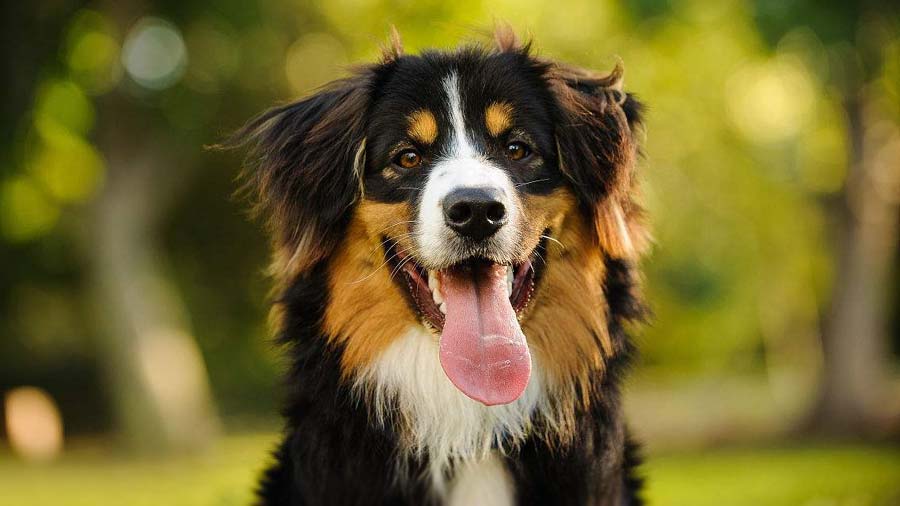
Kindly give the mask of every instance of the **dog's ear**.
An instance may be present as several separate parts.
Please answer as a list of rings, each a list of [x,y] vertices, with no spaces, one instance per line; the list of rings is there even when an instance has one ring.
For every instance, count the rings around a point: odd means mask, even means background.
[[[622,68],[620,64],[608,75],[601,75],[579,68],[553,63],[548,66],[547,78],[556,101],[558,110],[556,137],[560,169],[569,180],[582,209],[593,223],[597,241],[606,254],[618,258],[634,258],[642,251],[646,242],[645,232],[640,222],[642,210],[633,200],[635,189],[635,166],[639,151],[638,143],[642,106],[635,98],[622,90]]]
[[[370,100],[372,76],[371,69],[361,69],[349,78],[335,82],[308,98],[269,110],[251,121],[232,136],[229,146],[249,146],[250,151],[245,168],[246,189],[255,197],[256,210],[266,219],[275,248],[273,274],[283,280],[304,272],[331,253],[347,223],[353,206],[361,195],[361,179],[365,164],[365,117]]]

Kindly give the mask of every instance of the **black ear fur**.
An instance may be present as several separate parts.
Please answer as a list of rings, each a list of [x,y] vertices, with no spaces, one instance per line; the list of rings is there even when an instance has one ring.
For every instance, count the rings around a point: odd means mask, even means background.
[[[554,63],[548,71],[548,82],[557,102],[558,113],[556,134],[560,169],[569,180],[581,208],[594,224],[599,244],[613,257],[626,258],[636,256],[642,248],[644,235],[639,223],[641,210],[632,200],[635,189],[634,174],[636,161],[639,150],[637,131],[640,126],[643,107],[635,97],[621,90],[622,68],[618,65],[609,75],[601,76],[586,70]]]
[[[231,136],[228,146],[250,146],[245,170],[246,188],[255,196],[257,212],[265,216],[275,247],[274,274],[282,279],[304,272],[331,253],[348,221],[351,209],[361,193],[361,173],[364,169],[365,135],[365,119],[370,100],[373,77],[370,69],[364,69],[349,78],[335,82],[314,95],[297,102],[274,108],[260,115]]]

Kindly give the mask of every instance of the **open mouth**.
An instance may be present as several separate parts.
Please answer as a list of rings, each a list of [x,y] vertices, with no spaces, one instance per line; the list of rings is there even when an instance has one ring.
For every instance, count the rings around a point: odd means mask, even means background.
[[[423,320],[438,332],[442,331],[446,320],[447,308],[441,289],[441,279],[453,274],[459,275],[469,273],[475,275],[482,274],[486,271],[503,267],[506,283],[506,291],[510,304],[519,318],[528,306],[534,293],[536,285],[543,271],[547,238],[542,238],[538,245],[524,262],[510,265],[501,265],[484,258],[471,258],[441,271],[429,270],[420,265],[409,255],[398,250],[396,243],[388,239],[384,239],[385,255],[393,275],[402,272],[404,276],[396,280],[404,282],[414,305]]]
[[[526,388],[530,376],[531,358],[519,320],[531,299],[544,267],[545,238],[541,241],[528,258],[521,263],[509,265],[500,264],[484,258],[473,257],[445,269],[429,270],[417,263],[413,257],[400,251],[395,243],[386,239],[384,245],[386,258],[394,273],[403,272],[403,277],[396,280],[405,285],[413,304],[424,322],[440,333],[440,360],[446,375],[464,394],[487,405],[506,404],[518,398]]]

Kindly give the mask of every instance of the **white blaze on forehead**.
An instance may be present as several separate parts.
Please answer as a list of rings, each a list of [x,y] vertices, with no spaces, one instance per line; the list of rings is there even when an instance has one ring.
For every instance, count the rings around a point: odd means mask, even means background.
[[[452,130],[452,156],[457,157],[470,156],[475,156],[476,152],[472,144],[465,126],[465,118],[463,112],[463,107],[462,96],[459,84],[459,78],[457,72],[453,72],[443,80],[443,87],[446,95]]]
[[[454,72],[442,80],[451,126],[447,154],[436,162],[427,178],[419,208],[419,226],[417,237],[423,258],[433,265],[448,265],[464,259],[456,257],[464,253],[457,244],[459,237],[445,224],[442,205],[443,199],[451,192],[459,188],[493,188],[506,207],[508,222],[490,239],[493,249],[500,254],[511,256],[516,247],[518,222],[518,212],[514,186],[506,172],[486,159],[474,146],[472,134],[467,128],[463,111],[464,101],[460,88],[458,74]]]

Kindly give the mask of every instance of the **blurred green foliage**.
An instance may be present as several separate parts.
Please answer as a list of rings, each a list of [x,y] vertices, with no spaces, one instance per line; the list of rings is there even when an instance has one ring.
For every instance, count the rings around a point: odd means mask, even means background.
[[[243,203],[232,197],[240,157],[202,151],[266,106],[305,95],[341,73],[350,63],[374,59],[391,23],[398,27],[408,51],[455,46],[501,18],[534,39],[538,53],[600,70],[611,69],[618,55],[625,63],[627,87],[648,103],[643,173],[645,199],[657,244],[646,262],[646,287],[656,322],[641,334],[642,376],[672,380],[700,375],[756,375],[782,369],[806,385],[818,362],[819,321],[833,277],[833,244],[825,204],[843,187],[848,159],[847,120],[841,106],[841,65],[864,60],[875,86],[881,86],[896,118],[900,116],[900,35],[870,16],[860,20],[877,33],[877,48],[853,54],[857,15],[800,1],[614,1],[462,0],[457,2],[385,0],[171,2],[82,2],[69,0],[29,12],[35,23],[59,27],[40,55],[31,82],[9,96],[23,105],[19,116],[3,119],[11,137],[0,142],[0,327],[0,387],[23,383],[44,385],[79,417],[79,404],[103,413],[100,385],[93,346],[99,325],[85,296],[91,288],[85,277],[93,200],[106,182],[115,133],[127,132],[177,162],[165,170],[185,172],[159,234],[168,272],[177,283],[206,362],[220,409],[227,414],[271,413],[276,368],[264,325],[268,285],[263,273],[267,248],[262,234],[246,220]]]

